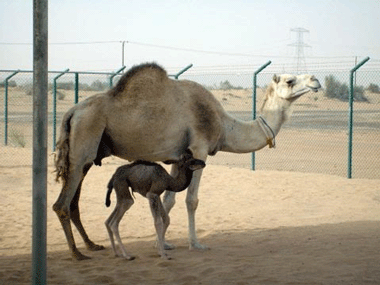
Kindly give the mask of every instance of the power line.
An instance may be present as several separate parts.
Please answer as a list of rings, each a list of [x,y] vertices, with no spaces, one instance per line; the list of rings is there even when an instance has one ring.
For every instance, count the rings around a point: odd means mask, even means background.
[[[234,53],[215,51],[185,48],[154,44],[123,40],[118,41],[97,41],[75,42],[53,42],[48,45],[81,45],[104,44],[127,44],[143,46],[147,47],[164,49],[181,51],[188,52],[209,54],[231,56],[265,58],[292,58],[289,56],[262,54]],[[304,43],[302,38],[299,38],[297,42],[289,45],[290,46],[297,46],[297,57],[299,60],[299,66],[304,62],[303,47],[311,47]],[[333,58],[335,59],[340,58],[353,58],[356,56],[312,56],[308,58],[320,59]],[[15,46],[32,45],[32,43],[24,43],[0,42],[0,45],[4,45]],[[301,27],[296,29],[302,29]]]
[[[116,43],[120,43],[120,41],[90,41],[86,42],[57,42],[49,43],[49,45],[82,45],[95,44],[99,44]],[[16,43],[4,42],[0,42],[0,45],[34,45],[31,43]]]
[[[168,46],[153,44],[144,43],[131,41],[124,41],[128,44],[138,45],[143,46],[158,48],[174,50],[190,52],[201,53],[211,54],[222,55],[233,56],[254,57],[268,57],[283,58],[283,56],[264,55],[260,55],[241,53],[232,53],[226,52],[212,51],[195,49],[185,48],[176,47]]]

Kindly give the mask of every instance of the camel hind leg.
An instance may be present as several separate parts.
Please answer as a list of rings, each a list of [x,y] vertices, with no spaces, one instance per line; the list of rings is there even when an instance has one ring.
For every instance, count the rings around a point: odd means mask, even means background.
[[[82,180],[81,181],[78,187],[75,195],[70,205],[70,217],[72,222],[73,222],[85,243],[87,248],[88,249],[92,251],[96,251],[105,249],[105,247],[101,245],[98,245],[91,241],[88,236],[83,226],[80,218],[79,203],[80,196],[82,184],[85,177],[92,165],[93,164],[89,164],[84,167]]]
[[[81,222],[78,206],[82,182],[84,177],[97,155],[98,147],[105,127],[105,123],[97,110],[91,109],[89,105],[85,111],[86,104],[83,104],[70,111],[69,115],[65,115],[61,130],[60,140],[57,144],[58,160],[56,163],[57,170],[61,175],[63,186],[59,196],[53,207],[60,221],[66,237],[68,245],[73,257],[78,260],[90,258],[80,253],[76,246],[71,226],[71,220],[73,221],[87,245],[91,249],[101,249],[91,242],[86,233]]]
[[[53,206],[53,209],[56,213],[60,221],[66,237],[69,248],[73,257],[78,260],[84,260],[90,258],[84,255],[77,249],[72,231],[70,219],[71,219],[71,208],[77,208],[73,211],[75,216],[76,214],[78,218],[73,220],[79,219],[79,208],[74,206],[78,204],[78,200],[72,204],[72,202],[76,195],[76,199],[79,199],[80,189],[79,191],[71,192],[67,189],[78,189],[81,179],[79,174],[83,171],[78,171],[76,175],[71,175],[69,181],[65,181],[61,192],[57,200]]]
[[[93,243],[89,238],[82,224],[80,217],[79,204],[82,182],[84,177],[83,174],[83,168],[75,167],[70,173],[68,181],[65,181],[61,192],[57,200],[53,206],[53,209],[56,213],[60,221],[66,237],[68,245],[73,257],[78,260],[82,260],[89,259],[89,257],[84,255],[77,249],[74,239],[70,220],[72,221],[81,235],[88,249],[93,250],[102,250],[104,247]],[[69,191],[72,189],[77,189],[74,191]],[[87,170],[88,172],[89,166]]]

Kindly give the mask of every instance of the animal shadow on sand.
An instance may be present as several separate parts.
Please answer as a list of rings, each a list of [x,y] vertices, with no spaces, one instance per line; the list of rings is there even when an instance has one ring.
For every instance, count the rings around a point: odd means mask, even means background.
[[[213,250],[206,252],[188,251],[186,247],[186,239],[173,240],[179,245],[173,254],[177,262],[170,262],[154,257],[151,251],[152,238],[139,241],[128,242],[128,247],[132,250],[139,250],[139,255],[135,262],[127,262],[123,259],[117,258],[110,259],[111,248],[94,253],[96,258],[85,262],[73,263],[66,251],[48,252],[48,264],[47,281],[51,284],[156,284],[162,282],[169,284],[315,284],[380,284],[380,272],[377,267],[380,262],[380,221],[359,221],[335,224],[325,224],[314,226],[292,227],[283,227],[271,229],[229,230],[202,234],[202,238],[212,246]],[[0,284],[30,284],[31,268],[31,259],[30,254],[0,257]]]

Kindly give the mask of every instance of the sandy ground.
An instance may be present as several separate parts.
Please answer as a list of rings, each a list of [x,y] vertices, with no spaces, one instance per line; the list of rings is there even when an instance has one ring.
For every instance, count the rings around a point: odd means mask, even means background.
[[[187,217],[185,203],[185,192],[178,194],[176,205],[171,213],[171,223],[166,238],[178,247],[170,253],[174,260],[165,261],[159,258],[154,247],[154,227],[147,200],[136,194],[136,202],[124,217],[120,226],[123,241],[129,251],[138,256],[134,261],[128,261],[114,257],[104,223],[116,202],[113,194],[111,208],[105,207],[104,202],[107,182],[117,166],[124,162],[115,158],[105,159],[105,166],[92,168],[85,181],[81,201],[82,218],[89,235],[95,242],[106,246],[106,250],[91,253],[85,249],[77,231],[75,237],[80,250],[93,259],[79,262],[71,259],[60,223],[51,208],[60,191],[60,185],[54,182],[50,158],[48,184],[48,261],[47,277],[49,284],[380,284],[380,179],[349,179],[331,175],[276,171],[257,171],[210,164],[205,168],[200,190],[200,202],[197,214],[197,231],[201,242],[210,246],[210,250],[202,252],[188,250],[187,233]],[[19,165],[14,167],[0,167],[1,190],[0,195],[0,284],[29,284],[31,279],[31,224],[32,220],[31,167]]]

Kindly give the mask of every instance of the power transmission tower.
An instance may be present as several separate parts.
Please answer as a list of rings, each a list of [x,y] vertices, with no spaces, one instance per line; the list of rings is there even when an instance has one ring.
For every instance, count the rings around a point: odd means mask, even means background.
[[[306,63],[304,53],[304,48],[307,47],[311,47],[311,46],[304,43],[303,38],[303,34],[305,33],[309,33],[309,30],[307,30],[303,28],[295,28],[291,29],[291,32],[296,32],[297,34],[297,41],[294,43],[287,45],[290,46],[296,47],[296,59],[297,73],[305,72],[307,71],[306,67]]]

